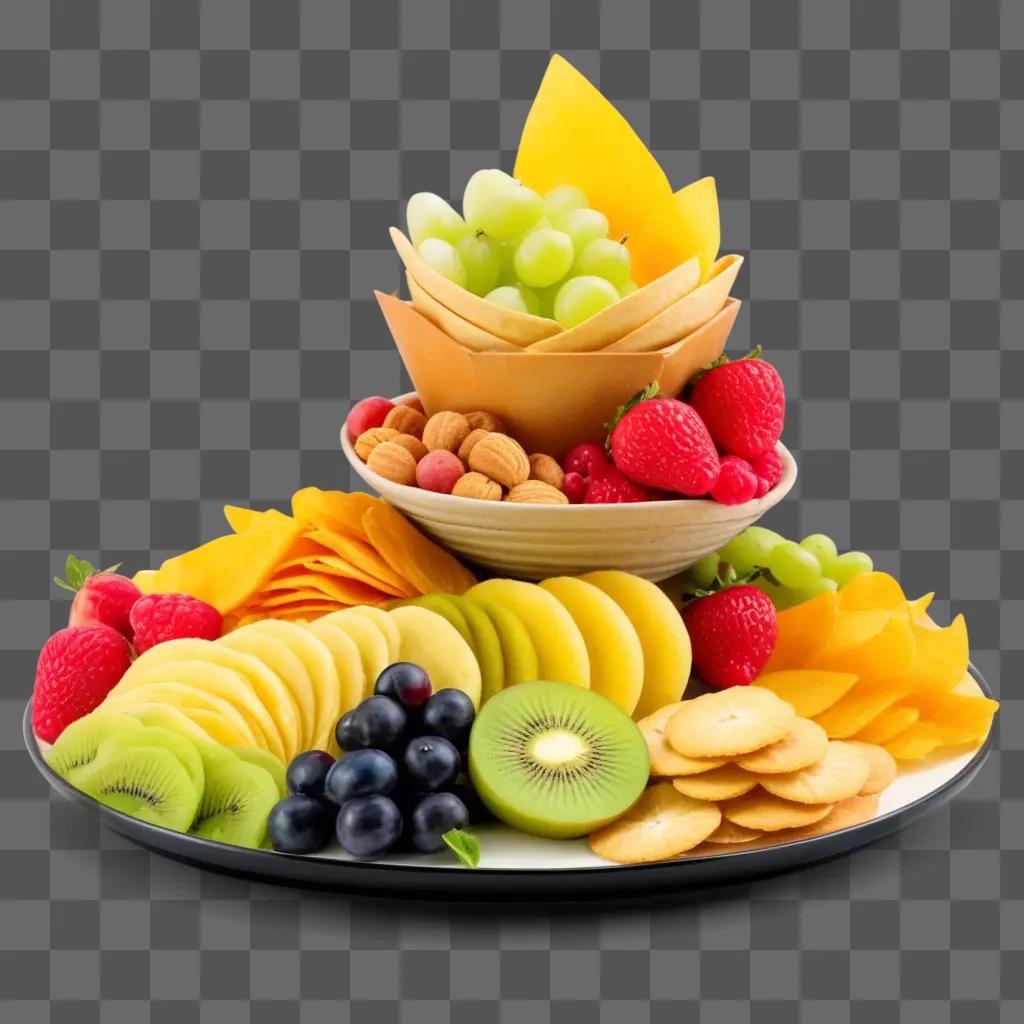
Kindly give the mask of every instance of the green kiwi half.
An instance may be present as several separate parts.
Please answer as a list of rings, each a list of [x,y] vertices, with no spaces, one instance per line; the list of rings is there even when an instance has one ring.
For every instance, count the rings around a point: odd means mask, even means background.
[[[194,742],[178,733],[166,728],[145,726],[140,729],[130,729],[116,732],[104,745],[99,754],[100,760],[138,746],[155,747],[166,750],[178,758],[188,773],[198,793],[204,790],[205,776],[203,763]]]
[[[506,688],[484,704],[476,717],[469,743],[469,771],[478,795],[497,818],[522,831],[547,837],[568,838],[585,834],[623,814],[642,793],[649,778],[649,764],[646,744],[634,721],[612,702],[589,689],[558,682],[539,681]]]
[[[273,754],[266,750],[258,748],[236,746],[229,749],[242,760],[263,768],[270,773],[278,789],[279,798],[283,799],[288,795],[285,768],[281,761]]]
[[[258,848],[266,833],[268,814],[279,798],[278,786],[268,769],[246,762],[225,748],[219,748],[218,753],[226,756],[204,758],[206,773],[206,786],[189,831],[195,835],[223,843],[254,848]]]
[[[91,768],[102,747],[116,737],[142,731],[142,724],[132,716],[113,712],[95,711],[68,725],[45,755],[46,763],[59,775],[77,787],[80,778]]]

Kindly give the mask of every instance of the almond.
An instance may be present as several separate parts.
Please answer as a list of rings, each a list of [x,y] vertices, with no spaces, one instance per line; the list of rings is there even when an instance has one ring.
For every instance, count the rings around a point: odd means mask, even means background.
[[[467,463],[472,448],[483,438],[490,432],[481,428],[476,428],[470,432],[460,446],[457,453],[460,459]]]
[[[418,463],[421,458],[427,454],[427,448],[418,438],[410,434],[402,433],[388,439],[393,443],[397,444],[409,451]]]
[[[564,471],[557,461],[549,455],[541,453],[529,454],[530,472],[530,479],[544,482],[561,491],[564,479]]]
[[[471,431],[471,428],[465,417],[459,413],[448,411],[443,411],[433,415],[427,422],[422,432],[422,439],[428,450],[445,449],[456,453]]]
[[[416,409],[406,405],[397,405],[389,411],[383,423],[385,427],[393,429],[400,433],[409,434],[416,438],[421,438],[427,421],[425,415]]]
[[[396,483],[410,485],[415,483],[417,462],[411,453],[405,448],[391,441],[384,441],[372,450],[367,461],[368,468],[388,480]]]
[[[506,429],[501,419],[492,413],[481,411],[475,411],[464,414],[466,419],[472,429],[482,429],[488,432],[494,432],[505,433]]]
[[[396,430],[385,427],[375,427],[363,432],[357,438],[354,444],[354,449],[357,455],[362,461],[366,462],[370,454],[379,444],[391,440],[399,434]]]
[[[568,504],[568,499],[562,491],[543,481],[530,479],[512,488],[504,500],[513,503],[548,504]]]
[[[475,444],[470,454],[469,463],[471,468],[489,477],[509,490],[529,478],[530,464],[525,451],[514,439],[505,434],[492,432]]]
[[[468,472],[457,480],[451,492],[455,496],[466,497],[492,501],[502,501],[502,489],[500,485],[486,476],[478,472]]]

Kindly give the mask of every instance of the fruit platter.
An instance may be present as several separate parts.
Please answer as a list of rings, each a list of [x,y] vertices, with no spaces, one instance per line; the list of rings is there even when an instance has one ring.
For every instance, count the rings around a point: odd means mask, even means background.
[[[983,765],[998,704],[972,665],[964,616],[939,624],[929,614],[933,595],[914,596],[862,551],[843,551],[824,533],[788,539],[758,522],[794,485],[797,461],[782,444],[786,385],[764,351],[724,354],[739,303],[728,294],[743,261],[719,254],[719,217],[711,178],[676,190],[625,120],[580,73],[554,56],[526,120],[513,174],[483,168],[468,179],[460,210],[430,192],[408,198],[405,231],[391,231],[411,297],[376,296],[415,390],[399,397],[369,396],[340,414],[339,480],[348,467],[376,493],[304,486],[284,509],[225,506],[225,532],[156,566],[98,569],[71,553],[59,586],[73,593],[67,624],[43,645],[23,729],[28,753],[51,786],[142,846],[205,868],[339,891],[441,898],[602,898],[694,890],[814,863],[872,842],[952,798]]]

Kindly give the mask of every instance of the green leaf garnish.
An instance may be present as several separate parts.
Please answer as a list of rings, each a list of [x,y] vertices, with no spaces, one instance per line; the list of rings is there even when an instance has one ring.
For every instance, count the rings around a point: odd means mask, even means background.
[[[97,571],[87,560],[78,558],[75,554],[69,554],[65,563],[66,580],[54,576],[54,582],[60,587],[70,592],[75,593],[80,590],[88,578],[93,575],[114,573],[120,568],[121,562],[104,569]]]
[[[479,865],[481,853],[480,844],[475,836],[461,829],[452,829],[442,835],[442,839],[464,865],[470,868],[475,868]]]

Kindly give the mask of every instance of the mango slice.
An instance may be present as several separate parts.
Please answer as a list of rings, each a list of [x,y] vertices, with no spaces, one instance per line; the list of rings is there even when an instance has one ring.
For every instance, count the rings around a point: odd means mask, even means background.
[[[854,736],[884,711],[903,698],[908,691],[907,687],[887,682],[869,682],[859,681],[848,694],[813,719],[827,732],[830,739],[842,739]]]
[[[988,734],[994,714],[998,708],[998,702],[982,696],[975,696],[953,693],[930,693],[916,692],[906,699],[905,704],[920,711],[920,721],[933,725],[943,744],[960,744],[982,739]]]
[[[919,721],[902,732],[883,746],[898,760],[917,760],[925,757],[943,744],[938,730],[933,724]]]
[[[765,673],[805,667],[811,657],[825,646],[832,634],[838,612],[838,598],[836,592],[826,592],[810,600],[794,606],[777,615],[777,642],[765,669]]]
[[[925,624],[913,624],[911,628],[915,638],[915,655],[906,671],[906,678],[917,688],[929,691],[946,691],[952,689],[960,680],[967,670],[969,661],[969,644],[965,619],[962,614],[957,616],[949,626],[941,629]]]
[[[904,705],[896,705],[883,711],[853,736],[854,739],[863,742],[883,745],[912,725],[920,718],[920,712],[917,708]]]
[[[854,674],[808,669],[794,669],[765,673],[755,680],[753,685],[769,689],[782,699],[793,706],[798,716],[802,718],[813,718],[830,708],[845,696],[858,680]]]
[[[873,679],[893,679],[901,677],[913,660],[916,648],[915,637],[908,619],[885,610],[843,611],[837,618],[833,634],[828,643],[808,662],[808,666],[846,672]]]

